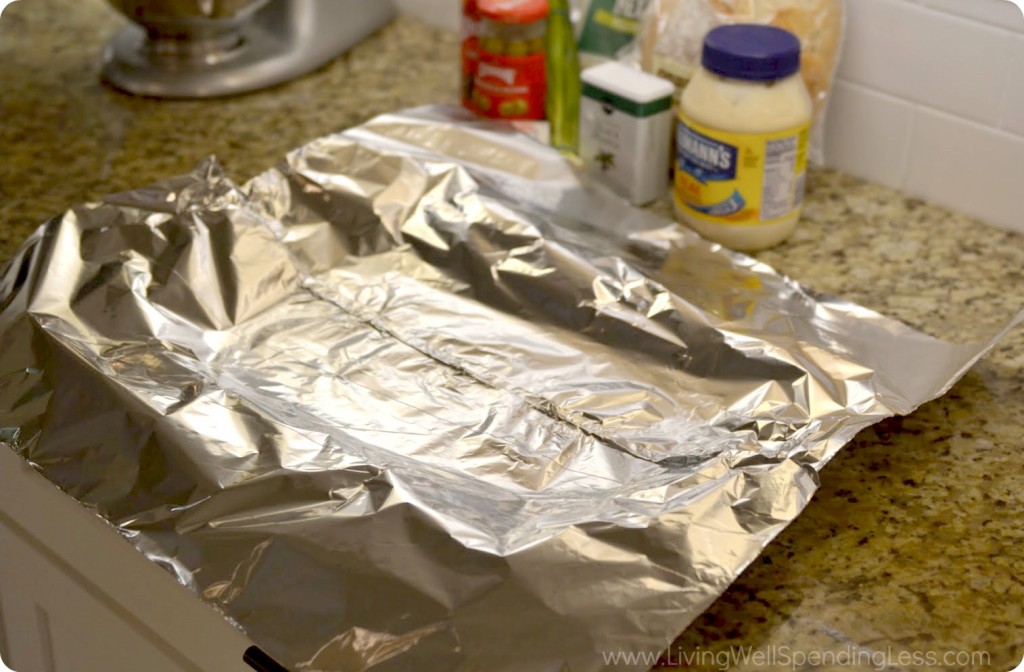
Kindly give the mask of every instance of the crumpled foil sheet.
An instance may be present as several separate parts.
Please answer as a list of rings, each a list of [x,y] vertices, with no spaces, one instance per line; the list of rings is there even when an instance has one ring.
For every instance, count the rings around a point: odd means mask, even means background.
[[[240,189],[208,161],[196,173],[75,208],[41,227],[0,275],[0,439],[229,619],[290,670],[335,672],[464,670],[544,672],[642,668],[605,662],[610,651],[660,651],[715,599],[772,538],[801,512],[819,483],[817,472],[858,430],[945,392],[991,344],[946,344],[863,308],[803,287],[748,257],[727,252],[589,185],[554,152],[496,122],[474,122],[449,108],[421,108],[314,141]]]

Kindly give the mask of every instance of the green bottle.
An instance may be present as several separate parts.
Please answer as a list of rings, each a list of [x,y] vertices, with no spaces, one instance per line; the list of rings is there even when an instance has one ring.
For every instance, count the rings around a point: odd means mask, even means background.
[[[580,71],[574,32],[571,20],[568,0],[551,0],[546,37],[546,74],[547,80],[546,113],[551,129],[551,145],[563,153],[576,153],[578,146],[579,110],[581,92]]]

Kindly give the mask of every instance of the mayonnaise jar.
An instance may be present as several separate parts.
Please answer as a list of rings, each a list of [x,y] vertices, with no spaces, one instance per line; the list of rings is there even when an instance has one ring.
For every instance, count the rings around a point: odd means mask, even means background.
[[[794,34],[774,26],[747,24],[721,26],[706,34],[700,67],[683,91],[677,127],[674,196],[677,217],[704,237],[740,251],[752,251],[770,247],[784,240],[794,230],[802,208],[812,103],[800,73],[800,43]]]

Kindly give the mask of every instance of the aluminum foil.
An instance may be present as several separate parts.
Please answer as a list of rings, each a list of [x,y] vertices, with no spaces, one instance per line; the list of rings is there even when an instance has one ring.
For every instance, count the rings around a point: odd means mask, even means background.
[[[496,122],[475,122],[449,108],[420,108],[312,142],[240,188],[209,161],[192,174],[78,207],[42,226],[0,274],[0,439],[58,486],[116,527],[135,547],[220,611],[289,669],[312,672],[475,670],[541,672],[644,668],[608,662],[615,651],[659,651],[669,644],[807,504],[818,483],[818,470],[861,428],[942,394],[992,344],[943,343],[856,305],[816,293],[748,257],[729,253],[590,184],[552,151]]]

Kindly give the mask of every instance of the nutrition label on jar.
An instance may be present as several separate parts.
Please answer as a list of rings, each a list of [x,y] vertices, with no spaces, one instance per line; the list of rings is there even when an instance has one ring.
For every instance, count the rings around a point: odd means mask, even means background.
[[[802,171],[799,177],[796,172],[799,146],[799,137],[794,135],[767,141],[766,145],[761,210],[762,221],[782,217],[790,213],[801,200],[802,194],[796,194],[797,186],[803,186]]]
[[[699,123],[681,114],[677,129],[677,149],[674,196],[677,206],[691,218],[712,223],[733,226],[755,226],[777,222],[792,215],[801,203],[807,161],[808,125],[770,133],[743,133],[727,132]]]

